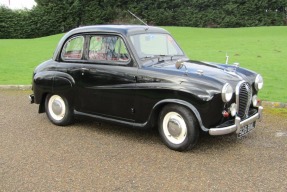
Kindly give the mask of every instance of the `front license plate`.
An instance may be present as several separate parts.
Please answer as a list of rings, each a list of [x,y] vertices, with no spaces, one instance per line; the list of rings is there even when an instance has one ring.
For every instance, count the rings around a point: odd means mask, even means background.
[[[255,128],[255,122],[252,123],[241,128],[239,133],[237,135],[238,138],[241,138],[250,132]]]

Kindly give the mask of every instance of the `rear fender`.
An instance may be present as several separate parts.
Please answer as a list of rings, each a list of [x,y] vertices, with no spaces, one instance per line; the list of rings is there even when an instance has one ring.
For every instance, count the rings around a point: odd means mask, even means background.
[[[45,100],[47,95],[51,93],[54,93],[61,94],[70,99],[71,95],[74,95],[69,93],[73,92],[72,91],[75,84],[73,77],[66,73],[54,71],[48,71],[44,72],[41,72],[37,73],[34,77],[34,84],[33,86],[35,98],[35,103],[40,104],[39,109],[39,113],[41,113],[45,112]]]
[[[60,72],[55,72],[54,76],[53,91],[54,92],[62,92],[71,91],[75,84],[75,82],[72,76],[66,73]]]

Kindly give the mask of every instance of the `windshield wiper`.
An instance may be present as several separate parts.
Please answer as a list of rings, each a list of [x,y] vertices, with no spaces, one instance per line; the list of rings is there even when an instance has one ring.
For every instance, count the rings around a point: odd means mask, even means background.
[[[173,60],[173,57],[183,56],[185,55],[154,55],[159,58],[166,57],[170,57],[170,60]]]
[[[163,57],[172,56],[170,55],[151,55],[149,56],[145,56],[140,58],[141,60],[146,59],[151,59],[158,58],[158,60]]]
[[[169,60],[173,60],[174,57],[179,57],[179,56],[183,57],[185,55],[165,55],[161,54],[163,55],[156,55],[146,56],[139,58],[142,60],[149,59],[153,59],[157,58],[158,59],[158,63],[160,63],[164,61],[167,61],[163,58],[168,57],[171,59]]]
[[[145,57],[140,57],[141,60],[154,58],[154,56],[143,56]]]

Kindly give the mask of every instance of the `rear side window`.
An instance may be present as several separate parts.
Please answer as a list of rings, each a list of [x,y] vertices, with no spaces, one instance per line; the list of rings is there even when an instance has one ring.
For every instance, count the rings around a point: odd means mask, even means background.
[[[84,37],[82,36],[76,36],[78,37],[73,37],[66,42],[62,51],[62,52],[61,56],[63,60],[78,60],[82,59],[83,54],[84,42]]]
[[[121,62],[125,63],[125,62],[129,61],[130,57],[128,53],[127,49],[121,37],[113,35],[95,35],[90,38],[90,41],[88,53],[88,58],[89,60],[100,61],[108,61]]]

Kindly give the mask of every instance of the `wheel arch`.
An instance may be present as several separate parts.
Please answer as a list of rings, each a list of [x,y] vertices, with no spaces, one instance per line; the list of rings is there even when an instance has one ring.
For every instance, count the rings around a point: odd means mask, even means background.
[[[195,116],[202,131],[207,132],[208,130],[208,129],[204,127],[200,114],[196,108],[191,104],[183,100],[175,99],[166,99],[160,101],[155,104],[152,110],[152,113],[150,118],[150,122],[153,127],[156,125],[157,125],[157,120],[158,122],[159,115],[162,109],[167,105],[171,104],[175,104],[183,106],[190,110]]]

